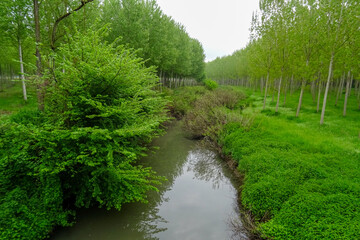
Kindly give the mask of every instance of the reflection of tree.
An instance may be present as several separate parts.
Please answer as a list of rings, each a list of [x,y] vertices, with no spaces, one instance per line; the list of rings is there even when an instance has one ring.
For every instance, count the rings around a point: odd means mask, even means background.
[[[187,155],[189,151],[193,146],[194,142],[185,138],[182,130],[180,124],[177,123],[176,125],[169,129],[168,133],[153,142],[153,146],[160,146],[160,149],[140,160],[139,163],[145,166],[149,166],[160,175],[166,177],[167,181],[163,182],[161,186],[157,186],[159,192],[150,192],[148,195],[148,204],[135,204],[143,209],[142,214],[138,218],[140,219],[133,221],[137,223],[133,226],[133,230],[141,233],[143,237],[142,239],[157,240],[158,238],[154,236],[159,233],[167,230],[167,228],[158,227],[168,222],[158,214],[160,205],[164,202],[169,201],[164,195],[173,185],[176,178],[183,174],[185,164],[187,160]]]
[[[212,151],[204,149],[199,149],[194,151],[190,151],[188,155],[188,167],[187,171],[193,171],[197,179],[207,181],[207,182],[211,181],[214,189],[219,188],[222,183],[227,183],[230,179],[226,178],[223,172],[223,167],[216,154]]]
[[[159,210],[155,205],[154,207],[152,203],[151,205],[153,206],[147,206],[146,209],[139,217],[137,224],[133,225],[134,231],[138,231],[143,237],[142,239],[156,240],[160,239],[154,236],[159,233],[167,230],[167,228],[159,227],[161,222],[162,223],[167,223],[167,221],[162,217],[158,214]]]
[[[242,216],[243,217],[238,205],[237,201],[234,201],[233,203],[234,213],[228,216],[227,223],[227,225],[231,233],[230,239],[233,240],[247,240],[250,238],[246,235],[248,235],[248,232],[242,220]]]
[[[215,152],[202,148],[201,148],[194,151],[190,151],[187,158],[188,159],[187,166],[187,171],[193,171],[196,178],[203,181],[212,182],[213,189],[217,189],[223,184],[236,186],[239,185],[239,179],[234,178],[231,173],[231,171],[224,161],[220,160]],[[247,234],[247,230],[245,229],[241,219],[241,216],[237,200],[237,197],[234,198],[233,207],[234,211],[232,216],[228,216],[227,223],[229,229],[231,233],[230,239],[248,240]]]

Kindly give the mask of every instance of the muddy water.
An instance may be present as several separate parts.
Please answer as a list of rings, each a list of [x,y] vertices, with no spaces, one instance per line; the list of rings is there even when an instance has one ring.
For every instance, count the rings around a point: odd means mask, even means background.
[[[214,152],[202,147],[195,141],[185,138],[179,122],[169,128],[167,134],[154,141],[154,145],[161,148],[152,153],[141,161],[142,166],[150,166],[159,174],[166,177],[168,181],[163,184],[157,193],[153,192],[149,194],[149,204],[136,203],[124,205],[121,211],[107,211],[103,209],[84,209],[78,212],[76,224],[72,227],[57,230],[51,239],[56,240],[94,239],[105,240],[150,240],[154,239],[165,240],[210,240],[247,239],[246,234],[238,230],[241,226],[237,204],[237,192],[233,185],[235,181],[231,179],[231,174],[225,165]]]

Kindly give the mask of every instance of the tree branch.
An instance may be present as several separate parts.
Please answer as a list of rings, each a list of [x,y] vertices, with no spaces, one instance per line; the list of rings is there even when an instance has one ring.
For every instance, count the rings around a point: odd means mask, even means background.
[[[68,17],[75,12],[79,11],[82,8],[88,3],[95,1],[93,0],[81,0],[81,5],[80,5],[76,8],[75,9],[68,12],[57,19],[54,24],[52,31],[51,40],[51,46],[52,50],[55,50],[55,43],[57,39],[56,38],[56,32],[58,24],[63,20]]]

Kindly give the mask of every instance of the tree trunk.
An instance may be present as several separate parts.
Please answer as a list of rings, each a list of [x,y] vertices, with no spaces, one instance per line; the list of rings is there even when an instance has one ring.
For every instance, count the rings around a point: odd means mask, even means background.
[[[294,83],[293,81],[294,79],[294,75],[292,75],[290,83],[290,93],[292,96],[294,89],[294,85],[293,87]]]
[[[358,93],[359,85],[360,81],[356,81],[355,79],[355,91],[354,89],[355,93],[353,94],[358,95]]]
[[[299,100],[298,106],[297,108],[296,117],[298,117],[300,112],[302,101],[304,91],[306,84],[306,80],[303,80],[302,82],[300,95]]]
[[[286,101],[288,88],[288,81],[285,82],[284,95],[284,107],[286,105]]]
[[[346,116],[347,104],[349,94],[350,90],[351,74],[350,70],[348,73],[348,74],[346,86],[346,90],[344,102],[343,116]]]
[[[353,78],[354,80],[353,75],[352,73],[351,78],[349,92],[349,98],[351,96],[351,92],[353,83]]]
[[[331,78],[333,65],[334,57],[334,52],[332,52],[331,57],[330,63],[329,66],[329,70],[328,77],[325,90],[322,109],[321,115],[320,124],[321,126],[324,122],[325,110],[326,109],[327,97],[329,89],[330,82]]]
[[[315,85],[315,81],[312,81],[311,84],[311,92],[313,103],[315,103],[316,99],[316,95],[315,91],[316,93]]]
[[[276,109],[275,111],[277,114],[279,105],[280,97],[281,89],[282,77],[282,73],[281,76],[279,80],[278,89],[278,93],[277,100]]]
[[[268,71],[266,80],[265,85],[264,101],[263,106],[263,110],[265,110],[266,104],[267,92],[268,88],[269,76],[269,71]]]
[[[321,80],[319,80],[318,92],[317,105],[317,114],[319,112],[320,104],[321,95],[322,85]]]
[[[40,82],[40,80],[42,76],[41,61],[41,56],[40,52],[39,47],[41,43],[40,34],[40,26],[39,9],[39,5],[38,0],[33,0],[34,6],[34,13],[35,31],[36,51],[36,72]],[[44,93],[45,95],[44,88],[44,84],[38,83],[37,89],[38,107],[40,111],[44,111]]]
[[[339,98],[341,99],[341,96],[343,91],[343,87],[345,79],[345,78],[344,74],[341,78],[339,85],[336,99],[335,104],[335,106],[337,106]]]
[[[21,39],[18,39],[19,55],[20,66],[22,86],[23,93],[23,97],[26,102],[27,100],[27,94],[25,81],[24,70],[23,58],[22,54],[22,50]]]

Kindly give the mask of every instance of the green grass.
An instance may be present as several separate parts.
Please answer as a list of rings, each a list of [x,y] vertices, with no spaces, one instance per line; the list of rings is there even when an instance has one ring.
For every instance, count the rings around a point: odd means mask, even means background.
[[[342,110],[343,102],[339,102],[338,107],[334,107],[335,96],[331,96],[327,106],[324,125],[320,127],[320,113],[316,113],[316,105],[312,101],[310,94],[305,93],[302,110],[299,118],[294,118],[299,94],[289,96],[287,104],[279,109],[279,113],[275,114],[275,105],[269,97],[266,110],[262,112],[262,98],[260,93],[247,90],[251,106],[243,111],[243,115],[254,116],[255,120],[250,130],[246,130],[236,123],[228,124],[220,137],[224,152],[231,155],[239,164],[239,170],[245,174],[245,181],[242,187],[242,203],[251,210],[259,224],[258,229],[264,238],[275,239],[360,239],[360,140],[358,136],[360,127],[360,115],[356,98],[352,95],[349,101],[347,117],[342,117]]]
[[[36,109],[37,105],[36,96],[36,92],[34,87],[30,86],[27,87],[28,95],[28,100],[26,103],[23,98],[22,87],[20,82],[15,82],[17,83],[13,86],[5,89],[0,93],[0,119],[6,117],[11,114],[20,110],[21,109]]]

